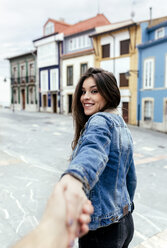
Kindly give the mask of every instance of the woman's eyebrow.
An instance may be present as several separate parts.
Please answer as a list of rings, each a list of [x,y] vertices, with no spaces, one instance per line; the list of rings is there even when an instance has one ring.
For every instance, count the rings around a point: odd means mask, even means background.
[[[91,88],[90,89],[98,86],[94,85],[89,87]],[[83,86],[82,89],[85,89]]]

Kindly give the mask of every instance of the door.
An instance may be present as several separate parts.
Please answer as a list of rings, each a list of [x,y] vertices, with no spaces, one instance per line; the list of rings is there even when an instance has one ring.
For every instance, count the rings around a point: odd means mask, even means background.
[[[52,97],[53,101],[53,112],[56,113],[57,113],[57,95],[55,94],[54,93]]]
[[[123,118],[126,123],[128,123],[128,116],[129,110],[128,112],[129,104],[128,102],[123,102],[122,105],[122,110]]]
[[[72,113],[72,94],[71,94],[69,95],[68,96],[68,113]]]
[[[47,95],[43,95],[43,108],[45,109],[47,106]]]
[[[25,89],[23,89],[21,90],[22,96],[22,108],[24,111],[25,107]]]

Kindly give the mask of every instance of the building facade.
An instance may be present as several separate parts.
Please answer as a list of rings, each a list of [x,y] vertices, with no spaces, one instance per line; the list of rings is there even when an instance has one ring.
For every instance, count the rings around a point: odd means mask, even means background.
[[[72,101],[74,91],[79,79],[89,67],[94,67],[95,57],[93,44],[92,39],[90,35],[94,33],[96,27],[110,24],[107,18],[102,14],[98,14],[98,15],[94,17],[80,22],[75,24],[68,28],[64,31],[63,52],[61,57],[62,61],[62,86],[63,94],[62,92],[63,113],[67,114],[71,113]]]
[[[70,26],[62,21],[57,21],[52,19],[48,19],[43,28],[43,36],[33,41],[34,45],[37,50],[37,69],[39,88],[39,107],[40,111],[58,113],[62,113],[61,106],[61,82],[60,84],[61,79],[61,75],[60,56],[62,52],[63,35],[62,31]]]
[[[150,21],[141,23],[142,37],[142,43],[138,46],[139,52],[139,68],[138,91],[138,121],[141,126],[165,132],[167,132],[167,17],[156,19]]]
[[[140,44],[141,39],[140,26],[132,21],[128,20],[123,22],[113,24],[102,27],[96,28],[96,33],[92,35],[94,45],[95,53],[95,63],[96,67],[100,67],[111,72],[115,75],[121,94],[121,102],[119,107],[119,111],[122,115],[125,121],[130,124],[137,125],[137,118],[136,120],[137,109],[136,105],[137,99],[137,88],[138,66],[138,52],[136,46],[138,44]]]
[[[38,88],[36,76],[36,51],[32,51],[24,54],[9,58],[8,59],[10,63],[11,86],[11,106],[13,110],[18,110],[37,111],[38,109],[38,100],[37,96]]]

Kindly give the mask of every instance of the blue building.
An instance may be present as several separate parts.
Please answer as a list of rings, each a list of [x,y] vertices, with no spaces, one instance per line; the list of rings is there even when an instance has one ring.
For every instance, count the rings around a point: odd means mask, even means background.
[[[138,84],[138,102],[137,100],[138,108],[137,119],[140,126],[157,130],[164,132],[167,132],[167,16],[162,18],[156,19],[146,22],[141,22],[142,42],[138,47],[139,54],[138,67],[139,71]]]

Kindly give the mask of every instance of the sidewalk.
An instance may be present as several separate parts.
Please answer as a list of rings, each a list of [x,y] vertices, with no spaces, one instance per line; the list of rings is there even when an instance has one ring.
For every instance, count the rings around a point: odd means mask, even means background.
[[[136,248],[167,248],[167,229],[165,229],[165,230],[153,236],[140,244],[135,247]]]

